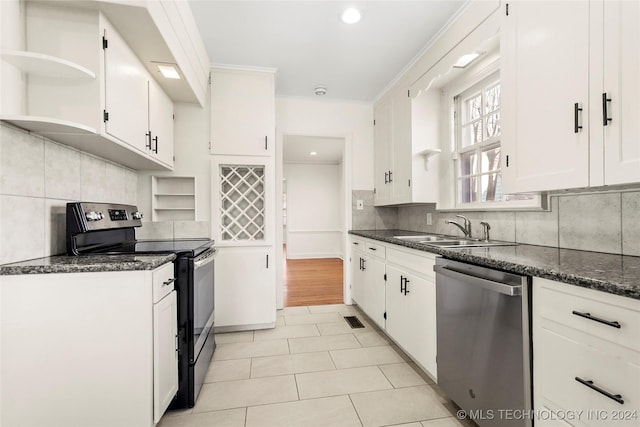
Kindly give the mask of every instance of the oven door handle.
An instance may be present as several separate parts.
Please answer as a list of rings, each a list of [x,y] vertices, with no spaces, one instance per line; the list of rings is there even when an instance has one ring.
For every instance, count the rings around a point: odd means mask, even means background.
[[[194,264],[194,269],[200,268],[201,267],[209,263],[214,261],[217,250],[215,249],[209,249],[195,259]]]

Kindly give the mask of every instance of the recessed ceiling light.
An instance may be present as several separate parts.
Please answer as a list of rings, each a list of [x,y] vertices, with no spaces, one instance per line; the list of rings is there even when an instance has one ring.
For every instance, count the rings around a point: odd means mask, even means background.
[[[158,64],[157,66],[162,75],[166,78],[171,79],[181,79],[180,75],[176,67],[176,66],[169,64]]]
[[[322,86],[318,86],[314,88],[314,93],[319,96],[321,96],[326,95],[327,91],[326,87]]]
[[[313,156],[317,155],[317,152],[313,151],[309,153],[309,154]]]
[[[357,9],[353,8],[348,8],[342,13],[341,18],[343,22],[349,24],[353,24],[359,22],[361,18],[361,14]]]
[[[470,64],[483,54],[486,52],[472,52],[472,53],[461,56],[453,66],[453,67],[458,68],[464,68]]]

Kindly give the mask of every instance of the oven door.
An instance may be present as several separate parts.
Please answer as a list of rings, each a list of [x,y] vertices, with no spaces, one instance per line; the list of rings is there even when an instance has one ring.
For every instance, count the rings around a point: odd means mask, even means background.
[[[192,302],[193,306],[192,341],[194,345],[192,358],[190,362],[195,363],[206,341],[213,326],[214,314],[214,262],[216,251],[215,249],[208,249],[193,260],[193,298]]]

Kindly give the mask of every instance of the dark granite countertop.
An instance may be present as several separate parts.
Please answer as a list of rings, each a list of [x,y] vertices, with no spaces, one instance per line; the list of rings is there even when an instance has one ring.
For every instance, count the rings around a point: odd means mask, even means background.
[[[555,248],[522,244],[515,246],[503,246],[464,248],[437,248],[418,243],[395,239],[393,235],[427,234],[403,230],[350,230],[350,234],[420,250],[441,255],[446,258],[520,274],[545,278],[583,287],[636,299],[640,299],[640,257],[609,254],[576,250]]]
[[[14,275],[60,273],[100,272],[152,270],[175,259],[175,254],[155,254],[153,255],[94,255],[72,256],[60,255],[0,265],[0,275]]]

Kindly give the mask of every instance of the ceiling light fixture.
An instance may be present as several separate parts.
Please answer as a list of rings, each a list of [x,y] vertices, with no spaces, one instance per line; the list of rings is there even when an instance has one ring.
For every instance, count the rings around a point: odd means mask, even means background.
[[[317,86],[314,90],[315,95],[322,96],[326,95],[327,91],[326,87],[322,86]]]
[[[175,65],[169,64],[158,64],[157,67],[160,72],[165,78],[172,79],[181,79],[180,73],[178,71]]]
[[[312,156],[318,155],[317,154],[317,152],[313,151],[312,150],[309,154]]]
[[[453,66],[455,68],[464,68],[466,67],[473,62],[479,57],[485,53],[486,52],[476,51],[477,52],[472,52],[472,53],[461,56]]]
[[[352,8],[349,8],[345,9],[341,16],[342,21],[345,23],[350,24],[354,24],[360,21],[361,19],[361,14],[358,9]]]

